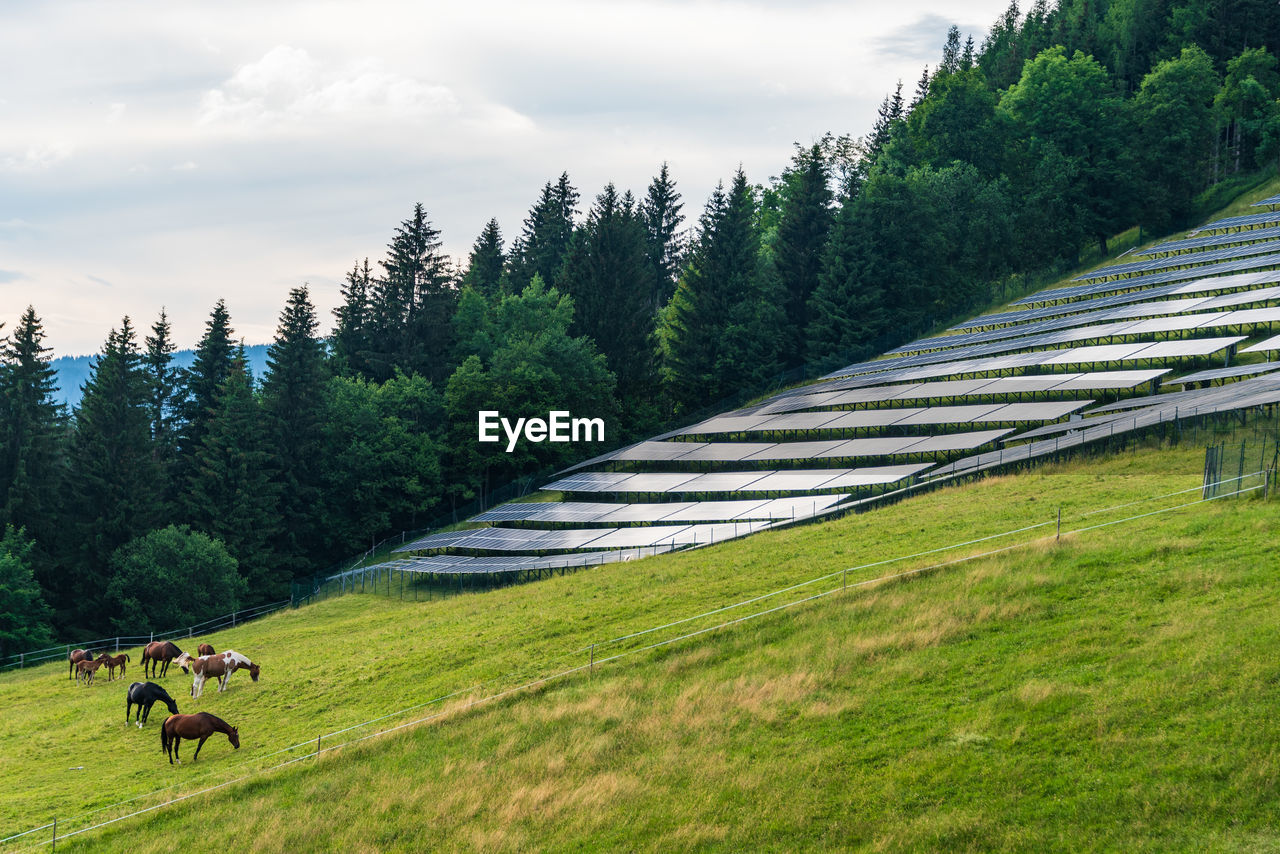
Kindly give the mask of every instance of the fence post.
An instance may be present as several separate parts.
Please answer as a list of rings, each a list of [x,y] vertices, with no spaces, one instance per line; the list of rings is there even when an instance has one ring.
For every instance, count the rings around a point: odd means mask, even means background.
[[[20,669],[24,668],[25,664],[25,654],[21,652],[19,654],[20,661],[19,664]]]
[[[318,735],[316,743],[317,744],[316,751],[316,757],[318,761],[320,753],[320,748],[322,735]]]
[[[237,613],[234,609],[233,611],[232,618],[232,627],[235,627],[236,623],[236,617]]]
[[[1056,540],[1060,540],[1061,526],[1061,508],[1059,507],[1057,511],[1057,530],[1055,538]]]
[[[53,822],[52,849],[51,847],[51,851],[56,851],[57,831],[57,819],[55,815]]]
[[[594,656],[595,644],[593,643],[590,650],[590,655],[589,672],[593,672],[594,666]]]

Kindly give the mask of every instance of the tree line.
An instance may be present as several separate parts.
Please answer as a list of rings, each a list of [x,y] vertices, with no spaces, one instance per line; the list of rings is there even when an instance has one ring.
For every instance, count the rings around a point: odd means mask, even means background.
[[[647,436],[721,399],[759,388],[789,369],[832,367],[873,354],[985,305],[1011,280],[1070,268],[1084,250],[1135,224],[1157,234],[1188,224],[1213,186],[1280,160],[1280,14],[1261,0],[1039,0],[1023,13],[1013,2],[979,47],[952,27],[937,66],[926,68],[909,96],[898,83],[865,137],[829,136],[796,148],[782,175],[754,184],[740,168],[715,189],[694,222],[665,163],[639,196],[608,183],[587,204],[566,172],[545,184],[513,240],[491,219],[460,263],[443,253],[441,235],[421,203],[394,229],[381,261],[358,260],[345,276],[331,326],[323,329],[306,286],[290,291],[261,377],[251,377],[226,304],[213,306],[190,369],[174,368],[172,331],[164,311],[145,332],[126,317],[109,333],[73,412],[58,406],[41,319],[30,307],[0,345],[0,653],[73,632],[142,631],[287,597],[291,582],[388,533],[415,527],[518,476],[574,461],[594,449],[527,441],[511,452],[475,441],[479,409],[532,417],[556,408],[608,421],[611,443]]]

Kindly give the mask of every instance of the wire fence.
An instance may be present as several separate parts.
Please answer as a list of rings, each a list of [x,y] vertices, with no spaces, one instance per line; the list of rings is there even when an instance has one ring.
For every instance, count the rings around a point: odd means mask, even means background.
[[[110,652],[116,653],[155,641],[189,639],[236,626],[292,606],[293,600],[282,600],[277,602],[231,612],[184,628],[163,632],[152,632],[146,635],[122,635],[54,646],[32,651],[13,654],[0,664],[0,670],[38,665],[57,659],[67,661],[72,650],[83,649],[91,653]]]
[[[283,769],[288,766],[373,739],[480,707],[623,659],[719,631],[838,594],[939,571],[946,568],[1122,524],[1130,523],[1213,501],[1259,493],[1268,497],[1271,469],[1247,472],[1215,484],[1215,495],[1206,497],[1201,486],[1150,496],[1140,500],[1079,513],[1073,518],[1078,522],[1148,502],[1203,493],[1195,499],[1115,519],[1063,528],[1061,509],[1055,518],[941,547],[835,570],[726,605],[601,640],[558,654],[538,664],[413,704],[370,720],[318,734],[315,739],[288,745],[235,767],[232,778],[211,782],[217,771],[205,772],[203,779],[211,784],[101,821],[93,817],[169,792],[184,784],[173,784],[67,818],[60,818],[0,839],[0,844],[15,848],[39,847],[81,835]],[[849,574],[919,559],[1052,527],[1053,532],[874,577],[849,580]],[[650,636],[798,592],[805,594],[779,604],[649,642]],[[333,743],[334,739],[464,697],[465,701]],[[285,760],[250,768],[250,764],[289,755]],[[500,683],[508,686],[491,690]]]

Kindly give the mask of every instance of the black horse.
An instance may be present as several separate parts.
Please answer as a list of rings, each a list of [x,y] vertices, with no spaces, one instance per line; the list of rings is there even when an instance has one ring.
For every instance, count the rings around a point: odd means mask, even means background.
[[[131,709],[135,703],[138,707],[138,712],[135,716],[135,721],[139,715],[141,720],[136,722],[140,729],[144,725],[154,704],[158,701],[163,701],[169,709],[170,714],[178,714],[177,704],[160,685],[150,682],[133,682],[127,691],[126,714],[126,724],[128,723]]]

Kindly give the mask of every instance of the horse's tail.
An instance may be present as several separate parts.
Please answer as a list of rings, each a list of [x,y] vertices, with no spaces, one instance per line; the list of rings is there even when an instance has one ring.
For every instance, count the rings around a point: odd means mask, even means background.
[[[130,662],[131,660],[128,654],[126,652],[124,655],[124,659],[126,662]]]
[[[161,741],[161,748],[162,752],[168,752],[170,740],[168,734],[167,727],[167,723],[171,716],[165,718],[164,722],[162,722],[160,735]]]

